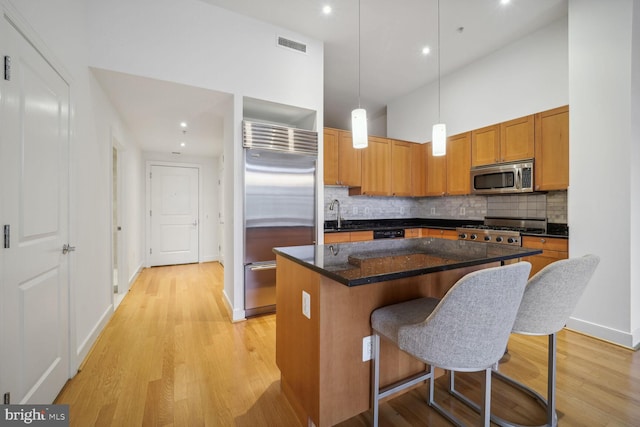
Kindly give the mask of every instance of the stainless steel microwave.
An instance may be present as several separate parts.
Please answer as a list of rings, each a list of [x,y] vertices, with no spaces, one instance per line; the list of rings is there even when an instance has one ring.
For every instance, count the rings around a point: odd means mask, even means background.
[[[533,192],[534,186],[534,164],[532,159],[531,161],[508,163],[477,167],[471,169],[471,192],[474,194],[499,194],[518,193]]]

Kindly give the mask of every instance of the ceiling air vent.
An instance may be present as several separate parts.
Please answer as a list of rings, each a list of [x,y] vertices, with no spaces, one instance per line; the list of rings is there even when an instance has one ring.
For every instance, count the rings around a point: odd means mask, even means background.
[[[296,41],[285,38],[281,36],[277,36],[277,44],[278,46],[298,51],[298,52],[307,53],[307,45]]]

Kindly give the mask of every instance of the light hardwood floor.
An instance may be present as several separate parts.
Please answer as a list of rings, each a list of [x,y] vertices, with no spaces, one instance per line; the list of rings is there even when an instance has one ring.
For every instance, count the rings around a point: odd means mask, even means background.
[[[78,374],[70,380],[55,402],[70,405],[71,426],[286,426],[300,426],[292,410],[280,391],[279,372],[275,363],[275,315],[268,315],[232,324],[225,308],[222,295],[223,269],[218,263],[149,268],[143,271],[102,333]],[[558,406],[561,426],[640,426],[640,352],[635,352],[569,331],[562,331],[558,338]],[[546,339],[513,335],[509,345],[509,360],[501,365],[501,370],[543,392],[546,384]],[[381,406],[381,426],[445,426],[450,425],[425,404],[426,386],[421,386]],[[496,382],[493,399],[494,412],[540,420],[543,415],[531,402]],[[469,423],[475,423],[477,415],[448,398],[441,380],[435,395]],[[476,397],[479,387],[477,374],[458,375],[458,388]],[[370,414],[365,413],[339,424],[343,427],[369,426]]]

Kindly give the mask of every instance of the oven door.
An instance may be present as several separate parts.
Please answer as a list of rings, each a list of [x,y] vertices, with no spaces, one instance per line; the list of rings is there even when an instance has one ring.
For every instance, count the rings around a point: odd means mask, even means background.
[[[533,162],[526,163],[516,163],[497,165],[475,168],[471,170],[471,185],[472,193],[477,194],[499,194],[512,193],[533,192]]]

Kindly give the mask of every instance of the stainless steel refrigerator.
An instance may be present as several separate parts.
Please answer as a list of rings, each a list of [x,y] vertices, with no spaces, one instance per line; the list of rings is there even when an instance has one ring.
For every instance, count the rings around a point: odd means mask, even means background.
[[[252,316],[275,311],[276,269],[274,247],[310,245],[315,243],[315,235],[317,136],[314,132],[259,123],[243,121],[244,171],[244,253],[245,315]]]

